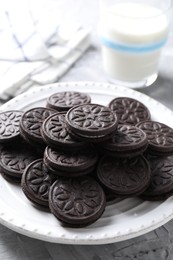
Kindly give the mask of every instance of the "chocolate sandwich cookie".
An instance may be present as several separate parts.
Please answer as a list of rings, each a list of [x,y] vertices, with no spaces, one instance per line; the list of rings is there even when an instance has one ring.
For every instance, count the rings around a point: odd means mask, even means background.
[[[43,160],[50,173],[54,175],[55,176],[66,177],[64,178],[76,177],[74,178],[86,175],[88,175],[88,174],[92,176],[92,172],[95,170],[95,166],[90,167],[84,170],[76,171],[70,171],[67,169],[68,170],[63,170],[57,169],[49,165],[45,159],[45,157]]]
[[[28,166],[25,170],[22,176],[21,182],[21,186],[24,193],[29,200],[35,204],[39,206],[48,207],[48,192],[50,187],[53,183],[55,179],[55,177],[51,174],[50,173],[47,168],[44,164],[42,159],[37,159],[39,160],[34,161],[30,164]]]
[[[17,146],[11,145],[1,147],[0,154],[0,167],[2,175],[5,179],[9,180],[16,182],[20,182],[23,173],[27,166],[33,161],[37,159],[39,155],[35,153],[31,147],[28,147],[28,144],[27,144],[23,142],[17,144]]]
[[[150,119],[150,112],[146,106],[144,104],[137,100],[132,98],[124,97],[120,97],[112,100],[109,104],[109,108],[116,113],[117,117],[118,115],[119,124],[126,124],[135,125],[139,122]]]
[[[0,113],[0,143],[6,143],[13,142],[19,139],[20,136],[19,125],[20,120],[23,113],[22,111],[15,110],[11,110],[9,111],[5,111]]]
[[[147,152],[156,155],[161,156],[165,156],[173,154],[173,129],[170,127],[162,123],[154,121],[145,121],[138,124],[136,125],[141,129],[147,134],[148,140],[148,147]]]
[[[171,157],[149,157],[148,162],[149,160],[152,176],[151,181],[149,186],[144,192],[141,196],[143,199],[150,200],[162,200],[167,198],[173,195],[173,156],[169,156]]]
[[[96,165],[98,157],[95,151],[87,150],[76,152],[66,152],[55,150],[50,147],[46,147],[44,155],[44,162],[47,166],[50,171],[55,174],[61,176],[65,176],[69,177],[72,176],[74,177],[84,175],[88,173],[92,172]]]
[[[7,181],[11,183],[15,183],[18,184],[22,181],[20,180],[22,179],[18,178],[8,175],[1,170],[0,173],[1,176]]]
[[[50,108],[54,109],[58,111],[66,111],[70,109],[72,107],[78,105],[85,104],[89,104],[91,101],[91,97],[88,95],[84,93],[72,91],[65,91],[67,92],[62,92],[56,93],[50,96],[47,100],[47,107]]]
[[[50,116],[45,120],[44,121],[41,130],[42,137],[46,144],[56,149],[60,149],[68,151],[71,150],[78,150],[83,148],[84,149],[89,145],[84,142],[75,140],[69,133],[67,130],[65,116],[66,113],[64,112],[59,112]]]
[[[89,104],[85,105],[82,105],[74,107],[69,110],[66,115],[66,119],[68,130],[69,132],[78,138],[82,140],[87,140],[93,142],[93,141],[98,142],[110,137],[116,129],[117,127],[118,121],[116,115],[108,108],[104,106],[97,104]]]
[[[20,125],[20,132],[23,138],[32,145],[34,146],[41,145],[39,146],[44,146],[45,144],[42,138],[40,129],[41,129],[42,124],[45,119],[52,114],[56,112],[55,111],[47,108],[41,107],[35,107],[25,112],[21,118]]]
[[[105,209],[106,204],[105,195],[102,188],[96,181],[91,178],[87,177],[82,177],[78,178],[67,178],[69,179],[60,178],[56,181],[53,184],[50,188],[49,193],[49,206],[51,211],[55,217],[67,225],[78,227],[85,226],[90,224],[94,222],[101,217]]]
[[[101,147],[105,150],[106,153],[116,157],[130,157],[138,155],[143,153],[146,149],[148,145],[148,141],[146,133],[137,127],[136,126],[128,125],[118,125],[117,129],[114,133],[113,137],[105,142],[101,143]]]
[[[127,197],[136,196],[144,192],[149,185],[151,178],[151,173],[148,161],[142,156],[139,156],[131,158],[123,159],[116,159],[112,157],[107,156],[103,156],[98,163],[97,174],[99,181],[104,185],[106,189],[113,193],[118,197]]]
[[[82,136],[75,133],[68,128],[68,127],[67,125],[67,130],[70,136],[75,140],[79,142],[79,141],[82,142],[86,143],[89,145],[87,146],[96,145],[99,143],[101,143],[109,139],[113,136],[113,132],[110,133],[106,135],[102,136],[92,136],[94,137],[88,136],[84,136],[84,135]]]

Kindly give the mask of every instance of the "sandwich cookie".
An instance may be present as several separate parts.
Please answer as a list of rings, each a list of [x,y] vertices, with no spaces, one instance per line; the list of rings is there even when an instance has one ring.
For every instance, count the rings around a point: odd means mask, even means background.
[[[95,169],[98,158],[97,153],[96,154],[94,150],[88,150],[73,152],[66,152],[55,150],[50,147],[46,147],[44,155],[44,162],[52,173],[57,175],[60,176],[70,177],[75,177],[87,174],[91,172]]]
[[[153,155],[164,156],[172,155],[173,153],[173,129],[170,127],[162,123],[154,121],[146,121],[139,123],[137,126],[145,132],[148,138],[148,147],[147,152],[153,154]]]
[[[150,112],[146,106],[144,104],[137,100],[132,98],[124,97],[120,97],[112,100],[109,104],[109,108],[116,113],[117,117],[118,115],[119,124],[126,124],[135,125],[140,122],[146,120],[150,119]]]
[[[85,141],[94,142],[99,142],[104,140],[110,138],[115,130],[116,130],[118,122],[116,115],[108,108],[104,106],[96,104],[90,104],[86,105],[82,105],[74,107],[69,110],[66,115],[66,119],[68,130],[72,136]]]
[[[87,104],[91,103],[91,97],[85,93],[72,91],[65,91],[67,92],[63,92],[55,93],[48,98],[47,101],[47,107],[58,111],[67,111],[74,106],[83,104]]]
[[[16,110],[10,110],[12,111],[8,111],[2,112],[0,114],[0,143],[9,143],[17,141],[20,137],[19,123],[24,112]]]
[[[47,168],[44,164],[42,159],[39,159],[34,161],[30,164],[28,166],[25,170],[22,176],[21,182],[21,186],[24,193],[29,200],[33,203],[39,206],[49,208],[48,203],[48,192],[50,187],[53,183],[55,179],[55,177],[51,174],[50,173]]]
[[[49,204],[50,210],[58,220],[67,225],[74,227],[79,227],[86,226],[93,223],[100,218],[103,213],[105,209],[106,203],[105,195],[103,190],[99,184],[93,179],[89,177],[84,176],[77,178],[60,178],[56,181],[53,184],[50,188],[49,193]]]
[[[143,156],[139,156],[131,158],[123,159],[116,159],[112,157],[107,156],[103,156],[98,163],[97,174],[99,180],[106,189],[113,193],[118,197],[127,197],[136,196],[144,192],[148,188],[151,178],[151,173],[149,164],[147,160]]]
[[[112,156],[124,158],[122,157],[129,157],[136,156],[143,153],[146,149],[148,145],[148,141],[146,133],[137,127],[136,126],[128,125],[118,125],[117,131],[116,129],[113,136],[113,137],[106,141],[100,144],[100,146],[104,149],[105,153],[110,155]]]
[[[50,116],[45,120],[44,121],[41,130],[42,137],[46,144],[53,148],[57,149],[66,150],[64,151],[84,149],[89,145],[82,141],[78,141],[71,136],[67,130],[65,117],[66,113],[64,112],[59,112]]]

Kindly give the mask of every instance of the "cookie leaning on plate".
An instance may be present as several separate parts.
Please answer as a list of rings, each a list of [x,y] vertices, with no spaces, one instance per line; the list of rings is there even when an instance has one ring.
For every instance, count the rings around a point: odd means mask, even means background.
[[[39,158],[39,155],[26,143],[22,141],[17,143],[17,145],[10,145],[2,146],[0,150],[0,165],[2,176],[9,181],[14,182],[20,182],[25,169],[31,162]]]
[[[67,112],[66,117],[67,126],[69,133],[73,135],[72,136],[85,141],[92,142],[99,142],[107,139],[111,137],[113,133],[116,129],[118,124],[117,116],[107,107],[97,104],[86,104],[88,105],[84,105],[76,106],[72,108]]]
[[[149,185],[151,178],[151,173],[148,161],[144,157],[140,155],[132,158],[120,159],[116,159],[110,156],[103,156],[100,160],[98,164],[97,172],[97,176],[101,184],[108,190],[113,193],[118,197],[129,197],[136,196],[142,193],[146,190]]]
[[[58,180],[54,182],[49,191],[49,205],[50,209],[54,216],[67,225],[74,227],[80,227],[88,225],[94,222],[101,217],[105,209],[106,203],[105,195],[103,190],[99,184],[93,179],[89,177],[84,176],[77,178],[58,178]]]
[[[53,183],[55,179],[55,177],[51,174],[50,173],[47,168],[44,164],[42,159],[38,159],[29,164],[22,175],[21,184],[22,189],[27,198],[33,203],[41,207],[47,207],[48,209],[48,192],[50,187]]]
[[[150,164],[151,172],[152,175],[150,184],[148,188],[141,195],[142,198],[146,200],[152,201],[156,201],[165,199],[173,195],[173,156],[167,157],[154,157],[148,156],[148,160]]]

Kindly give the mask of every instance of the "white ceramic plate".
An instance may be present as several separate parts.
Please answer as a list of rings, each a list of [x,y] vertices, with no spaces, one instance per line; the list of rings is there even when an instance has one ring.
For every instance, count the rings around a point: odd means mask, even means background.
[[[132,198],[121,200],[117,200],[113,205],[107,205],[106,209],[102,217],[93,224],[85,228],[64,228],[61,224],[52,214],[41,211],[34,207],[27,199],[18,185],[8,183],[0,175],[0,223],[15,231],[28,236],[50,242],[70,244],[99,244],[110,243],[124,240],[138,236],[153,230],[167,222],[173,218],[173,196],[164,201],[156,202],[150,202],[144,201],[138,198]],[[158,102],[145,95],[130,89],[120,87],[105,83],[81,82],[73,82],[69,83],[62,83],[45,86],[18,96],[1,107],[1,110],[19,109],[26,110],[35,106],[45,105],[47,97],[53,93],[61,91],[75,90],[91,94],[93,104],[96,103],[107,105],[109,101],[116,97],[123,96],[132,97],[141,101],[148,106],[153,119],[165,123],[173,128],[173,112]]]

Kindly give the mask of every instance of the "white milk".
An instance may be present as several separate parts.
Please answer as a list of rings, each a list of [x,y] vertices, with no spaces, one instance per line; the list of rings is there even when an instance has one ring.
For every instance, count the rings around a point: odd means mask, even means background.
[[[102,51],[103,53],[103,65],[105,70],[109,75],[117,80],[129,82],[135,82],[143,80],[157,73],[159,58],[162,45],[165,43],[168,31],[168,23],[166,15],[160,9],[147,5],[135,3],[118,3],[106,9],[105,7],[100,26],[100,34],[103,45]]]

